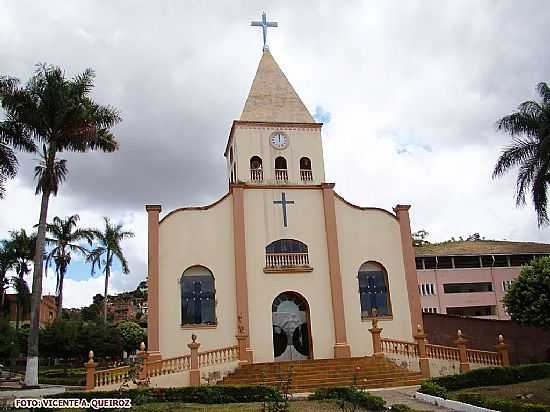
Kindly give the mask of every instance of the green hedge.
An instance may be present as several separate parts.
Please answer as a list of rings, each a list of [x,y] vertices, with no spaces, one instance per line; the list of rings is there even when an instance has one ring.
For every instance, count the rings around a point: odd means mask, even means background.
[[[448,392],[446,388],[438,384],[431,380],[427,380],[423,382],[422,383],[419,392],[430,395],[439,397],[445,399],[447,398],[448,394]]]
[[[71,368],[67,369],[59,368],[53,369],[47,369],[39,371],[39,383],[42,384],[58,385],[71,386],[85,386],[86,382],[86,368]]]
[[[357,405],[370,411],[385,411],[385,402],[381,397],[375,396],[365,392],[361,392],[349,387],[334,387],[332,388],[325,388],[319,389],[309,396],[307,400],[324,400],[328,399],[345,400],[349,402],[357,403]]]
[[[503,412],[550,412],[550,406],[538,404],[523,403],[518,401],[493,398],[476,393],[461,392],[456,395],[456,399],[461,402],[467,403],[473,405]]]
[[[536,364],[530,364],[517,366],[487,368],[477,369],[463,374],[451,375],[430,379],[424,382],[427,384],[432,383],[441,386],[449,391],[482,386],[495,386],[512,384],[534,380],[542,379],[550,377],[550,363],[540,363]],[[427,390],[428,386],[423,384],[419,392],[430,394],[429,392],[424,392],[423,387]]]
[[[277,389],[270,387],[258,385],[208,385],[204,386],[175,388],[156,388],[134,389],[121,391],[75,392],[68,392],[50,396],[53,398],[80,398],[89,400],[93,398],[128,398],[132,400],[132,405],[139,405],[152,402],[181,402],[207,404],[238,403],[261,402],[268,397],[271,399],[282,397],[280,393]]]

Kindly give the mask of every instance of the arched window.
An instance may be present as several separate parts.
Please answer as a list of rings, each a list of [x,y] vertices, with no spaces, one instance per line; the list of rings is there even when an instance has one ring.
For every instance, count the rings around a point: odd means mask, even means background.
[[[263,180],[262,159],[258,156],[253,156],[250,160],[250,177],[252,181],[260,182]]]
[[[266,266],[263,270],[267,273],[272,270],[275,271],[285,268],[301,269],[299,271],[311,271],[312,269],[309,265],[309,258],[307,245],[297,240],[291,239],[279,239],[266,246]]]
[[[215,305],[215,291],[214,278],[211,271],[204,267],[200,266],[194,266],[187,269],[183,274],[180,281],[181,291],[181,325],[187,325],[206,324],[211,325],[216,324]]]
[[[311,163],[310,159],[307,157],[302,157],[300,160],[300,176],[302,181],[311,181],[313,180],[312,176]]]
[[[275,169],[284,170],[282,169],[286,170],[287,168],[287,162],[285,158],[281,156],[280,156],[275,159]]]
[[[250,166],[251,170],[257,170],[262,169],[262,159],[258,156],[253,156],[250,160]]]
[[[383,266],[374,262],[366,262],[359,267],[358,277],[361,311],[362,318],[366,318],[373,317],[375,313],[373,312],[376,308],[376,316],[392,316],[389,287],[387,272]]]
[[[303,170],[311,170],[311,160],[307,157],[302,157],[300,160],[300,169]]]
[[[291,239],[279,239],[269,244],[266,248],[266,253],[307,253],[308,249],[307,245],[297,240]]]

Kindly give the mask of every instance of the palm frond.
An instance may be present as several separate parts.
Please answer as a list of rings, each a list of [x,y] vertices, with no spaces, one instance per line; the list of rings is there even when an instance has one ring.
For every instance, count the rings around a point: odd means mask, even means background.
[[[548,85],[544,82],[540,82],[537,86],[537,91],[546,105],[550,105],[550,89]]]
[[[538,147],[538,143],[532,139],[522,138],[515,138],[512,143],[504,148],[496,164],[492,175],[493,179],[498,177],[504,174],[511,168],[518,165],[532,157],[536,154]]]

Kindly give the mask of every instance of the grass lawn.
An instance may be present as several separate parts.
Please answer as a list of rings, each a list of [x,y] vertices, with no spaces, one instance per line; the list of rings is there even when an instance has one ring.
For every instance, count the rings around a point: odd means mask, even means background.
[[[453,395],[461,392],[476,393],[486,396],[495,398],[513,400],[526,403],[538,403],[550,406],[550,378],[532,381],[509,385],[469,388],[463,390],[450,392],[449,397],[453,399]],[[519,395],[526,395],[528,394],[532,394],[532,396],[524,399],[518,398]]]

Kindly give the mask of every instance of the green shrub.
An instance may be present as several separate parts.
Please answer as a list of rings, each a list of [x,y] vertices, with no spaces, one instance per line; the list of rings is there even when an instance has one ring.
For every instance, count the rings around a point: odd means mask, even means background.
[[[67,369],[59,368],[53,369],[47,369],[39,371],[39,383],[44,384],[56,385],[73,386],[85,386],[86,380],[86,368],[71,368]]]
[[[467,403],[473,405],[504,412],[550,412],[550,406],[547,406],[539,404],[523,403],[518,401],[501,399],[487,397],[477,393],[462,392],[457,394],[456,399],[461,402]]]
[[[395,404],[391,406],[390,409],[393,412],[415,412],[413,409],[406,405],[402,404]]]
[[[441,386],[450,391],[467,388],[483,386],[492,386],[513,384],[550,377],[550,363],[539,363],[537,364],[531,364],[508,367],[498,367],[477,369],[463,374],[452,375],[435,378],[428,380]]]
[[[131,399],[133,405],[138,405],[151,402],[182,402],[206,404],[237,403],[262,402],[266,397],[270,397],[274,398],[281,395],[277,389],[270,387],[258,385],[210,385],[208,386],[185,387],[179,388],[157,388],[135,389],[120,391],[76,392],[67,392],[60,394],[53,395],[54,398],[80,398],[89,400],[93,398],[120,398],[121,396]]]
[[[319,389],[309,396],[307,400],[325,400],[330,399],[339,400],[343,400],[354,403],[356,402],[357,405],[370,411],[385,411],[385,401],[381,398],[362,391],[356,391],[352,388],[348,387],[334,387],[332,388],[325,388]]]
[[[440,385],[433,380],[435,379],[429,379],[422,382],[419,392],[430,395],[439,397],[445,399],[447,398],[448,393],[446,388]]]

